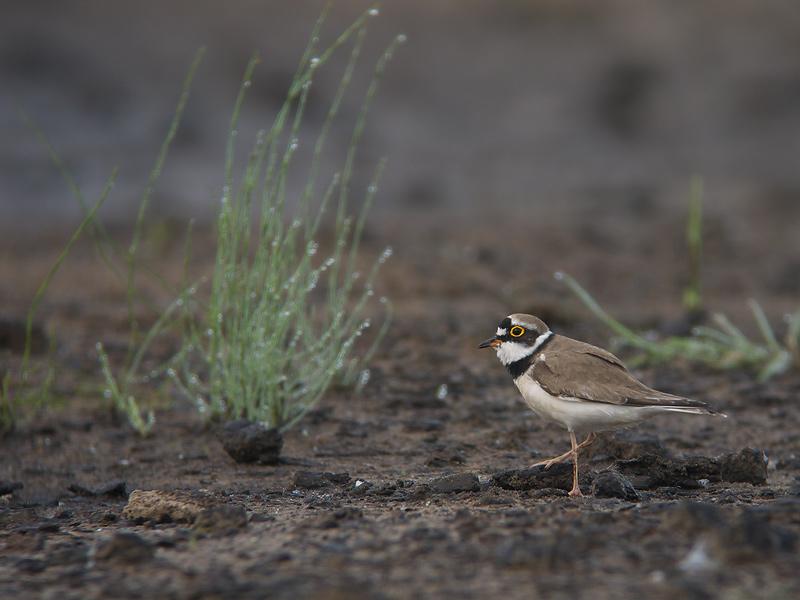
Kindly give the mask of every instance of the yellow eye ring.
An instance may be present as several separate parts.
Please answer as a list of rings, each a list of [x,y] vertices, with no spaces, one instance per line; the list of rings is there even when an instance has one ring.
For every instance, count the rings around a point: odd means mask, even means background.
[[[512,337],[520,337],[525,333],[525,329],[523,327],[517,326],[516,325],[511,328],[509,332]]]

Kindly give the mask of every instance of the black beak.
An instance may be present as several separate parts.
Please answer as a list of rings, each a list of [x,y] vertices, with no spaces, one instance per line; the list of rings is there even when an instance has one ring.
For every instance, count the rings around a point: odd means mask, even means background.
[[[494,348],[502,342],[497,338],[495,337],[486,340],[480,343],[479,348],[486,348],[490,347]]]

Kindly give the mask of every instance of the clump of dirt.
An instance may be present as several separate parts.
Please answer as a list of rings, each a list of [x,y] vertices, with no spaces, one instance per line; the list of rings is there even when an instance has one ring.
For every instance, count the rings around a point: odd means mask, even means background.
[[[253,423],[246,420],[236,420],[225,424],[218,434],[224,449],[236,462],[247,463],[276,464],[280,458],[280,454],[283,444],[281,432],[274,428],[267,428],[258,423]]]

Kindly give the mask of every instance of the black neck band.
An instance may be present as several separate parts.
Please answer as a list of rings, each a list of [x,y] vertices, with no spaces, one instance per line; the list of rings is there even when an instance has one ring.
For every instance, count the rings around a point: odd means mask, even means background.
[[[515,380],[521,376],[528,370],[534,359],[547,345],[554,336],[552,332],[540,345],[534,352],[514,362],[507,364],[506,367],[514,380]]]

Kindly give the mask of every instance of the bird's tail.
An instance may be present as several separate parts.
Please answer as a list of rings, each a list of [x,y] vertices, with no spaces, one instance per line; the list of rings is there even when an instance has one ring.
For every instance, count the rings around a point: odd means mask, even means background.
[[[710,415],[724,418],[728,418],[726,414],[708,407],[696,406],[662,406],[664,405],[655,407],[660,411],[675,412],[689,414]]]

